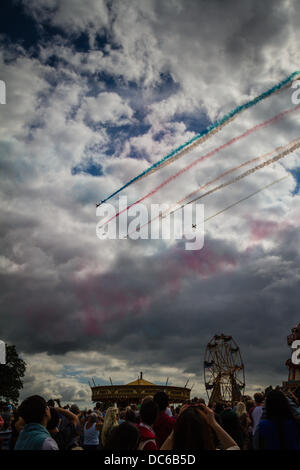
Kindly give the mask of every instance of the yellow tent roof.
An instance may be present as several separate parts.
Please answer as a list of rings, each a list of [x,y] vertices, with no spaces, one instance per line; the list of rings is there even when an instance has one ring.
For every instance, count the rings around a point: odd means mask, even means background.
[[[136,385],[149,386],[149,385],[151,386],[156,385],[146,380],[142,379],[138,378],[140,379],[138,379],[127,384],[128,385],[134,385],[132,386]]]

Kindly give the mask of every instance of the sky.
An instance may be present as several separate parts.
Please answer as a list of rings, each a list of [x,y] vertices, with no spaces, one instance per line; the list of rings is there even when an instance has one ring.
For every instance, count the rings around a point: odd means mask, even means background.
[[[96,235],[96,204],[180,145],[188,141],[231,110],[277,84],[300,67],[300,4],[295,0],[250,0],[244,3],[237,0],[85,0],[2,0],[0,22],[0,79],[6,83],[6,104],[0,104],[0,238],[0,338],[14,345],[28,364],[21,398],[38,393],[48,399],[52,397],[89,407],[91,377],[99,385],[129,383],[142,371],[146,380],[184,386],[188,378],[194,395],[205,397],[203,362],[206,344],[217,333],[231,334],[240,347],[245,367],[247,394],[287,380],[285,361],[291,356],[285,338],[299,321],[299,289],[300,275],[299,230],[300,150],[201,201],[209,216],[279,178],[290,176],[206,224],[204,247],[197,251],[186,251],[183,240],[99,240]],[[197,165],[148,198],[147,202],[172,204],[211,179],[249,159],[263,155],[299,136],[299,112],[294,111],[287,117],[254,133]],[[122,192],[131,204],[199,157],[283,111],[293,108],[290,87],[243,113],[201,146]],[[110,201],[117,206],[118,197]]]

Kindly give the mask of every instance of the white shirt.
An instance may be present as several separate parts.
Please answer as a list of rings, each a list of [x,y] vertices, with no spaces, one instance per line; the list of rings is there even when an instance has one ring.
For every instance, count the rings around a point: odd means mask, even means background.
[[[99,443],[99,430],[96,429],[96,423],[93,423],[92,426],[87,429],[86,424],[87,426],[87,422],[84,427],[84,445],[98,445]]]
[[[45,439],[42,446],[42,450],[59,450],[58,446],[56,442],[53,438],[50,437]]]
[[[254,436],[257,427],[258,425],[263,412],[263,405],[260,405],[255,407],[252,413],[253,427],[252,433]]]

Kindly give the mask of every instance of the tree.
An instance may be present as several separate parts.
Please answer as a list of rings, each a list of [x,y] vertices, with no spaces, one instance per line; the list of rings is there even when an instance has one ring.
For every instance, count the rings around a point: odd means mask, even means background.
[[[22,378],[24,377],[26,369],[26,365],[25,361],[20,358],[17,352],[15,345],[6,345],[6,365],[0,364],[0,402],[17,404],[19,396],[20,391],[23,387],[23,383]]]

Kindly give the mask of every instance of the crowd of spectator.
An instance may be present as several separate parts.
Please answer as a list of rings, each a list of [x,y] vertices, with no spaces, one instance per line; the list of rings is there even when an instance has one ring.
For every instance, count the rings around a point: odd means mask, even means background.
[[[146,451],[169,450],[179,451],[190,450],[255,450],[264,449],[275,450],[279,449],[300,450],[300,412],[299,391],[286,393],[279,388],[268,389],[266,393],[255,393],[253,399],[246,395],[240,402],[230,403],[212,403],[207,406],[204,399],[196,397],[180,406],[169,405],[167,393],[159,392],[152,396],[145,397],[140,404],[134,404],[124,407],[111,406],[104,410],[100,402],[91,410],[82,410],[75,404],[62,406],[59,400],[47,400],[37,395],[28,397],[16,408],[6,404],[0,412],[0,449],[5,450],[82,450],[86,451],[109,450],[142,450]]]

